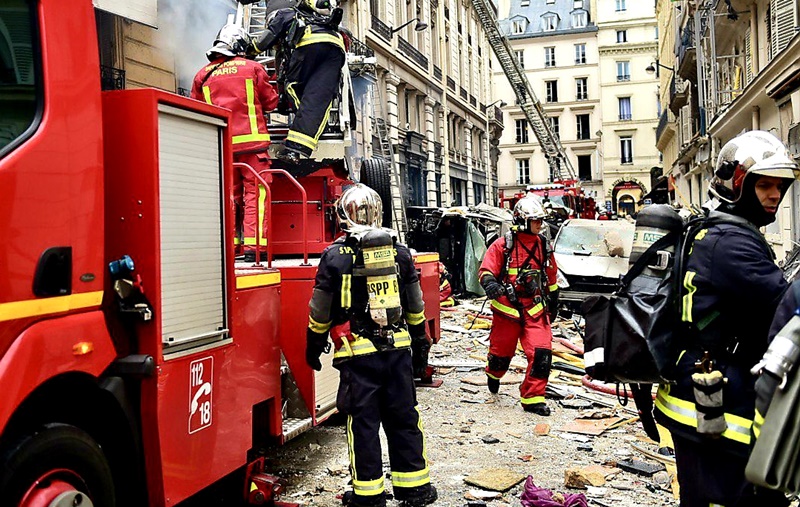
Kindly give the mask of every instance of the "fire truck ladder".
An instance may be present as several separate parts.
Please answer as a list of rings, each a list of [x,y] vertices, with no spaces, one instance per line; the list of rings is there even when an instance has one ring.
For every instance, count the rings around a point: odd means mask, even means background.
[[[550,167],[550,176],[552,180],[576,179],[574,170],[559,139],[551,129],[549,120],[540,103],[532,89],[524,71],[515,57],[508,41],[500,32],[497,20],[488,0],[472,0],[473,5],[485,30],[490,44],[500,63],[502,68],[516,95],[518,104],[523,111],[534,132],[537,139],[544,152]]]
[[[401,241],[405,241],[407,226],[404,201],[401,182],[399,165],[396,159],[389,135],[388,127],[382,111],[383,102],[380,90],[380,85],[377,81],[371,88],[372,118],[380,149],[380,157],[386,162],[390,170],[390,180],[393,228],[397,231]]]

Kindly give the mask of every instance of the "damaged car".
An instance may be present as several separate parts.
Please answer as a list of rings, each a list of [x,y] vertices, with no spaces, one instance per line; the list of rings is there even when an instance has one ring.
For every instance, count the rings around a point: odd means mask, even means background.
[[[626,220],[603,221],[584,219],[572,219],[564,222],[554,242],[554,254],[558,268],[561,308],[566,313],[580,313],[581,302],[589,296],[597,294],[611,294],[619,288],[620,277],[628,271],[629,259],[632,247],[635,224]]]

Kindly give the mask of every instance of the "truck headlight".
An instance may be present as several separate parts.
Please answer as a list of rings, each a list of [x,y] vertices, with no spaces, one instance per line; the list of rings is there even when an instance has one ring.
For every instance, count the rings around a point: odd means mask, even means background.
[[[570,285],[567,280],[565,276],[561,270],[557,270],[557,277],[556,279],[559,289],[565,289],[570,287]]]

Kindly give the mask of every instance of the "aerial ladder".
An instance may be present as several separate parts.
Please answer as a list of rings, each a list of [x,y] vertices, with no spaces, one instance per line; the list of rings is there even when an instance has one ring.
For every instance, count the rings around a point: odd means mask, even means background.
[[[531,86],[523,69],[514,55],[508,40],[500,32],[497,19],[491,6],[489,0],[472,0],[472,4],[485,31],[490,44],[517,98],[517,103],[523,111],[534,132],[537,139],[544,152],[550,168],[550,175],[553,180],[576,180],[575,172],[558,137],[553,131],[540,102],[533,91]]]

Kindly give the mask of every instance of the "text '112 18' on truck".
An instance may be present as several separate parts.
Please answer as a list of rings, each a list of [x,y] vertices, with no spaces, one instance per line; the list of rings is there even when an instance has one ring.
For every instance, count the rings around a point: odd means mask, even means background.
[[[257,175],[265,190],[268,256],[259,263],[237,261],[232,239],[235,234],[234,171],[249,169],[233,165],[229,110],[156,89],[102,91],[95,6],[91,0],[6,0],[0,7],[0,230],[0,436],[0,505],[17,507],[108,506],[169,506],[195,501],[207,490],[233,478],[239,499],[254,505],[293,506],[277,499],[285,484],[264,468],[269,450],[334,414],[338,379],[329,354],[321,372],[312,371],[304,362],[305,330],[318,255],[338,235],[332,206],[343,189],[359,178],[354,163],[391,199],[386,163],[353,155],[351,126],[334,113],[322,140],[334,146],[308,170],[295,173],[277,165]],[[439,339],[438,266],[436,254],[418,254],[430,336]],[[335,104],[352,104],[348,83]],[[141,2],[115,2],[129,11]],[[345,65],[344,83],[352,76]]]

